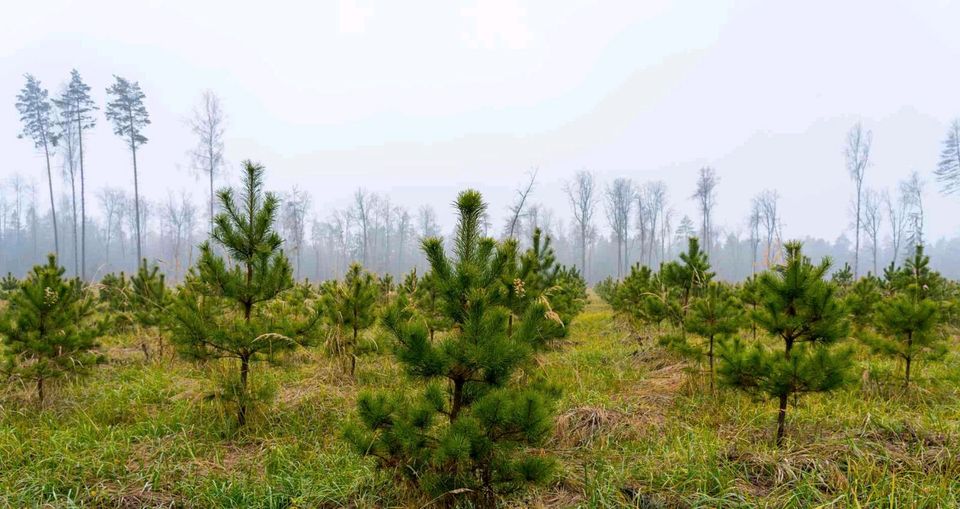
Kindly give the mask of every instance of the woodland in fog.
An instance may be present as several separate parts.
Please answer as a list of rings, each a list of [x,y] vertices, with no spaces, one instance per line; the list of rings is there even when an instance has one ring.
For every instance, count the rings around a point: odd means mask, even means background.
[[[76,69],[52,90],[28,73],[16,102],[24,148],[29,145],[43,156],[36,168],[14,168],[0,183],[0,271],[21,276],[53,251],[70,272],[90,281],[110,272],[135,270],[140,257],[159,264],[172,280],[179,281],[196,256],[196,245],[208,236],[211,218],[217,213],[214,193],[230,170],[224,161],[227,114],[215,92],[203,91],[186,126],[195,136],[189,162],[209,196],[203,203],[170,189],[165,200],[144,200],[138,187],[137,149],[150,141],[151,120],[139,82],[117,76],[106,91],[91,90]],[[489,211],[483,222],[487,234],[528,240],[536,227],[551,235],[560,262],[581,267],[590,283],[608,276],[623,276],[634,262],[654,267],[675,257],[690,236],[699,236],[723,280],[740,280],[781,260],[784,241],[779,199],[790,190],[762,189],[742,207],[742,221],[732,224],[715,223],[715,204],[724,198],[723,168],[702,167],[695,189],[671,189],[662,181],[622,178],[604,181],[588,168],[569,176],[564,185],[569,207],[551,209],[538,202],[538,170],[523,173],[510,209]],[[872,133],[857,123],[836,146],[844,151],[846,166],[835,170],[850,175],[850,213],[835,220],[849,226],[837,239],[803,238],[805,249],[815,260],[829,255],[837,265],[849,264],[856,274],[879,273],[892,262],[902,260],[916,244],[925,244],[938,270],[950,277],[960,276],[960,238],[930,239],[924,238],[924,197],[935,192],[953,193],[960,182],[960,119],[944,134],[938,168],[905,174],[896,188],[882,189],[871,186]],[[334,209],[313,200],[308,189],[296,187],[280,192],[283,207],[276,224],[299,279],[322,280],[341,276],[353,261],[380,273],[398,275],[426,265],[419,248],[419,239],[445,234],[436,218],[441,211],[428,204],[413,210],[391,203],[390,197],[367,191],[359,179],[350,206]],[[108,150],[128,150],[131,167],[86,168],[83,145],[92,129],[111,129],[120,141]],[[85,185],[87,172],[109,172],[113,185],[92,189]],[[678,214],[674,204],[693,201],[698,213],[693,217]]]

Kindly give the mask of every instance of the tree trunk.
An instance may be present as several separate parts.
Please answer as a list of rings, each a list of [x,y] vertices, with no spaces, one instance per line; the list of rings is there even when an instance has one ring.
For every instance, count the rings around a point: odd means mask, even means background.
[[[617,271],[618,279],[622,279],[623,275],[622,266],[622,257],[623,251],[622,240],[618,235],[617,242]]]
[[[210,202],[209,204],[210,208],[210,228],[209,237],[212,238],[214,227],[214,198],[214,177],[213,175],[214,171],[213,166],[211,161],[211,166],[209,170],[209,180]]]
[[[350,356],[351,362],[350,375],[353,379],[355,377],[356,355],[356,351],[358,339],[358,329],[355,320],[353,330],[353,342],[351,346]],[[356,312],[355,314],[355,319],[356,321]]]
[[[80,191],[81,213],[81,279],[86,282],[86,234],[85,195],[84,157],[83,152],[83,132],[81,119],[78,114],[77,122],[78,126],[79,158],[80,168]]]
[[[105,247],[104,251],[105,255],[105,266],[109,268],[110,240],[111,242],[112,229],[110,224],[110,220],[108,218],[105,236],[106,237],[105,242]]]
[[[75,276],[80,276],[79,265],[79,254],[78,243],[79,245],[78,232],[77,203],[75,177],[73,168],[71,166],[70,173],[71,186],[72,208],[73,243],[74,253],[74,264],[75,268],[74,272]],[[73,162],[68,163],[72,166]]]
[[[237,420],[239,426],[244,426],[246,422],[247,404],[247,384],[249,369],[249,355],[241,355],[240,378],[241,393],[238,403],[238,411]]]
[[[858,181],[857,186],[856,215],[855,226],[855,242],[854,265],[854,278],[856,279],[859,275],[859,265],[860,243],[861,219],[861,197],[862,193],[861,188],[862,184]]]
[[[710,390],[712,394],[714,391],[714,338],[711,336],[709,339],[709,354],[708,352],[709,362]]]
[[[584,280],[587,280],[588,274],[586,264],[586,224],[582,220],[581,225],[581,269]]]
[[[450,419],[451,423],[455,421],[462,407],[463,391],[465,381],[457,378],[454,382],[454,388],[452,398],[452,403],[450,415]]]
[[[42,406],[44,402],[44,379],[42,376],[37,378],[36,387],[39,404]]]
[[[143,258],[142,257],[140,212],[139,201],[138,173],[136,153],[136,144],[131,136],[131,146],[133,163],[134,179],[134,195],[135,215],[137,258],[137,264],[139,264]]]
[[[58,226],[57,222],[55,204],[52,182],[52,175],[48,145],[45,136],[43,142],[48,178],[48,185],[50,202],[55,246],[55,254],[60,261]]]
[[[777,423],[776,445],[778,448],[782,446],[784,435],[786,411],[787,410],[788,396],[786,393],[779,396],[779,401]]]
[[[905,357],[905,374],[904,387],[905,389],[909,387],[912,358],[912,333],[908,333],[907,340],[907,351],[908,353]]]

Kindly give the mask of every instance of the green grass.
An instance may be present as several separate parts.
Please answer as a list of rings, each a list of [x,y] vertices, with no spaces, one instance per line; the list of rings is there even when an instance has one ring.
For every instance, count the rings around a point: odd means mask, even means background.
[[[562,387],[556,434],[544,447],[562,462],[554,483],[505,500],[512,507],[956,507],[960,502],[960,358],[955,349],[944,361],[921,365],[917,385],[906,394],[898,388],[898,365],[861,353],[857,371],[870,374],[837,394],[804,396],[789,410],[787,444],[780,451],[773,446],[775,404],[725,389],[706,395],[706,382],[687,365],[656,345],[655,330],[634,334],[616,320],[608,307],[594,300],[573,324],[569,339],[539,357],[536,367]],[[356,394],[363,389],[392,388],[407,382],[386,351],[387,342],[373,331],[380,349],[361,358],[356,382],[343,375],[337,364],[319,349],[301,350],[279,365],[256,364],[251,381],[276,391],[276,401],[258,411],[247,428],[232,430],[233,413],[204,397],[216,386],[206,370],[223,370],[219,364],[201,366],[175,359],[145,361],[134,338],[107,338],[104,345],[111,360],[82,380],[59,382],[43,409],[38,408],[29,389],[13,384],[0,391],[0,505],[14,507],[420,507],[424,501],[391,485],[369,462],[350,452],[340,435],[342,424],[352,416]]]

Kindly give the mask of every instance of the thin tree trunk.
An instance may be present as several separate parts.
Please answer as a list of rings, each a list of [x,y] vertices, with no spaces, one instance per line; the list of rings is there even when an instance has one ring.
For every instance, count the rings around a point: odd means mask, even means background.
[[[36,387],[39,404],[42,406],[44,402],[44,377],[38,377],[37,380]]]
[[[85,187],[84,164],[83,141],[83,132],[82,121],[78,112],[77,120],[80,172],[80,185],[81,193],[80,192],[81,205],[81,279],[86,282],[86,226],[85,203]]]
[[[136,145],[132,137],[131,139],[131,146],[133,162],[134,178],[134,188],[135,222],[136,230],[137,264],[141,263],[142,257],[140,212],[139,199],[138,174],[136,152]]]
[[[588,273],[586,265],[586,230],[585,223],[581,222],[581,269],[584,280],[587,280],[588,276]]]
[[[778,448],[782,446],[784,435],[786,411],[787,410],[788,398],[787,394],[783,394],[779,396],[779,401],[777,423],[776,445]]]
[[[110,243],[112,234],[111,223],[109,218],[107,221],[106,235],[105,244],[105,266],[109,268]]]
[[[452,403],[450,415],[450,422],[455,421],[462,407],[463,389],[465,384],[464,380],[456,379],[458,380],[454,380],[454,389],[452,399]]]
[[[854,278],[856,279],[859,275],[859,263],[860,245],[861,215],[861,197],[862,193],[861,188],[862,183],[858,182],[857,185],[857,197],[856,206],[855,237]]]
[[[214,185],[214,181],[212,159],[211,160],[211,166],[209,170],[209,174],[210,208],[210,231],[209,236],[212,238],[214,227]]]
[[[356,325],[356,318],[357,312],[354,313],[355,319],[353,329],[353,342],[351,346],[350,357],[351,361],[350,374],[351,378],[355,377],[356,355],[356,351],[358,339],[358,329]]]
[[[72,212],[73,238],[75,275],[80,276],[79,266],[78,240],[78,229],[77,206],[76,187],[73,167],[70,171],[72,202]],[[71,167],[73,163],[71,160]]]
[[[43,141],[48,177],[48,183],[52,220],[55,245],[55,253],[59,261],[60,258],[58,229],[53,188],[52,183],[52,175],[48,145],[45,136]]]
[[[912,356],[912,333],[908,333],[907,342],[908,355],[905,356],[905,374],[904,387],[905,389],[909,387],[910,379]]]
[[[709,355],[710,385],[710,390],[712,394],[714,391],[714,338],[710,336],[709,343],[709,350],[708,357]]]
[[[241,394],[238,403],[238,411],[237,420],[239,426],[244,426],[246,422],[247,404],[247,384],[249,369],[249,358],[246,354],[241,356],[240,376]]]
[[[622,260],[623,254],[623,243],[622,239],[618,237],[617,242],[617,269],[618,279],[622,279],[623,275],[622,265],[623,266]]]
[[[776,446],[779,448],[782,444],[784,434],[786,413],[788,401],[789,393],[782,393],[779,397],[777,424]],[[791,358],[791,352],[794,340],[791,338],[785,338],[785,358],[789,361]]]

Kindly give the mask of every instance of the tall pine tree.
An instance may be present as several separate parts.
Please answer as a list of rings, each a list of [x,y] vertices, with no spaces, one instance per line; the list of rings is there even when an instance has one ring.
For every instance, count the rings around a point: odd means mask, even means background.
[[[18,138],[29,138],[33,141],[35,148],[42,149],[45,157],[47,174],[50,205],[55,248],[55,254],[60,257],[58,227],[52,181],[52,175],[50,157],[53,150],[58,144],[59,136],[54,124],[52,107],[48,92],[34,76],[25,74],[26,84],[17,96],[16,107],[20,114],[23,128]]]
[[[119,76],[114,76],[115,80],[114,84],[107,89],[107,94],[113,99],[106,104],[105,114],[106,118],[113,123],[115,134],[125,139],[132,156],[134,179],[134,203],[135,225],[137,241],[137,261],[142,260],[141,214],[137,160],[137,149],[149,140],[143,135],[143,129],[151,123],[147,110],[143,102],[145,95],[142,91],[138,82],[131,82]]]
[[[69,82],[59,99],[53,100],[59,109],[63,121],[72,123],[78,145],[78,154],[80,181],[80,197],[81,211],[80,226],[81,230],[80,239],[80,275],[82,280],[86,281],[86,238],[85,162],[83,141],[85,131],[93,128],[97,122],[93,112],[98,109],[89,93],[91,88],[82,79],[78,71],[73,68]]]

